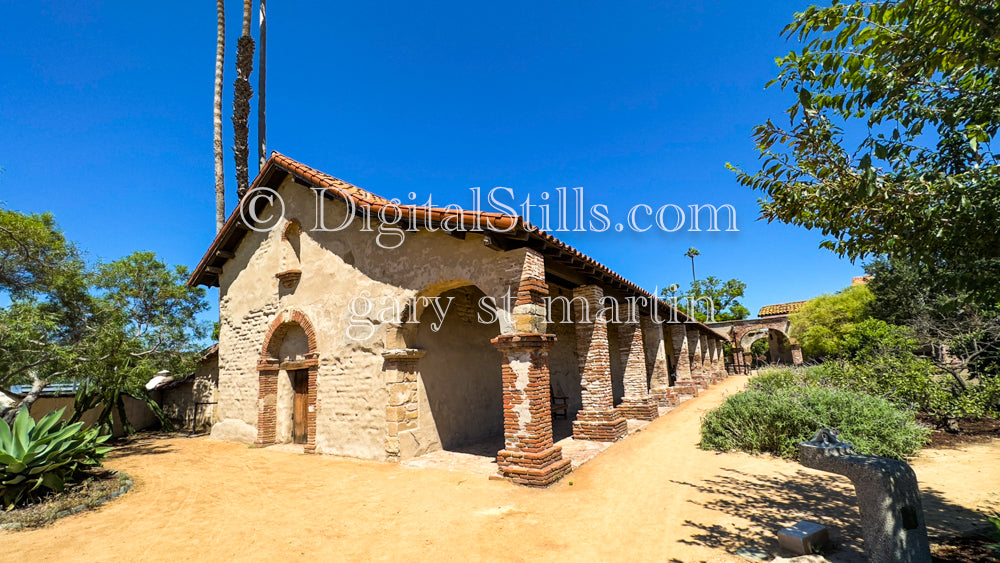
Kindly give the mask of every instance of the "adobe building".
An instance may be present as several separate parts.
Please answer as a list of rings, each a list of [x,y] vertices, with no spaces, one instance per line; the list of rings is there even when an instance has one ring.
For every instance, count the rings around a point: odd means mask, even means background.
[[[500,474],[522,484],[546,485],[566,474],[570,466],[552,437],[552,397],[564,397],[574,439],[614,441],[626,434],[626,419],[654,419],[659,411],[725,375],[722,351],[725,335],[687,317],[594,260],[516,216],[442,208],[396,207],[385,199],[274,152],[195,270],[189,284],[219,287],[218,389],[212,436],[264,446],[281,443],[301,444],[304,451],[392,461],[503,438],[497,458]],[[388,226],[401,213],[399,225],[412,227],[400,241],[393,241]],[[272,188],[281,200],[256,197],[262,187]],[[612,299],[621,305],[619,316],[603,309]],[[483,303],[510,304],[498,307],[494,319]],[[344,228],[332,229],[350,216],[355,219]]]

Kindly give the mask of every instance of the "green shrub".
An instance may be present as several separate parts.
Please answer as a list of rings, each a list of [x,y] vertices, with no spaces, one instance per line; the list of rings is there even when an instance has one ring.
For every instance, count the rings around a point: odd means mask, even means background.
[[[722,405],[706,414],[701,427],[701,448],[725,451],[737,450],[755,454],[768,453],[791,459],[798,459],[798,443],[811,439],[817,430],[823,427],[837,429],[843,440],[851,443],[859,453],[901,459],[911,456],[925,443],[929,430],[916,422],[913,411],[899,408],[885,399],[843,389],[811,384],[795,384],[787,374],[773,374],[765,381],[752,385],[744,392],[728,397]]]
[[[994,376],[986,378],[981,378],[977,381],[967,382],[967,386],[963,389],[954,389],[938,407],[938,411],[945,416],[959,418],[963,417],[978,418],[985,416],[1000,418],[1000,377]]]
[[[749,380],[748,389],[757,389],[770,391],[806,385],[820,384],[821,368],[824,366],[806,366],[804,367],[770,367],[759,370],[759,375]]]
[[[949,399],[949,382],[942,376],[936,373],[934,366],[929,360],[911,355],[897,354],[895,355],[880,355],[857,361],[836,360],[826,362],[816,371],[820,382],[826,385],[847,389],[885,398],[898,406],[906,408],[916,408],[921,411],[931,413],[938,411]]]
[[[66,482],[79,476],[80,472],[89,467],[99,466],[101,460],[111,448],[100,446],[111,436],[98,436],[97,429],[83,430],[83,423],[67,424],[60,422],[64,409],[51,412],[35,423],[25,408],[17,414],[12,427],[0,419],[0,500],[6,509],[34,500],[51,491],[61,492]]]

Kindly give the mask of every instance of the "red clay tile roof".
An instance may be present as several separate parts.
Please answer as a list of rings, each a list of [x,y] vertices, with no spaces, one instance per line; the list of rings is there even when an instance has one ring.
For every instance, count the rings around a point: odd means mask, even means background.
[[[470,230],[477,228],[489,230],[508,236],[513,234],[535,240],[542,245],[543,253],[557,254],[561,261],[586,268],[605,285],[613,285],[627,292],[649,298],[657,298],[663,310],[669,310],[669,304],[648,292],[602,264],[553,236],[525,222],[522,217],[505,214],[443,208],[425,208],[394,205],[387,199],[303,164],[277,152],[272,152],[251,186],[251,191],[261,185],[265,178],[278,171],[290,174],[302,183],[317,187],[327,188],[327,193],[343,201],[345,195],[354,200],[356,206],[368,205],[375,214],[392,204],[392,212],[400,212],[407,220],[413,212],[418,220],[424,220],[430,212],[430,220],[437,223],[448,217],[460,222]],[[246,228],[238,228],[242,219],[237,206],[189,278],[188,285],[217,285],[217,280],[207,271],[210,265],[227,259],[220,251],[225,243],[233,237],[240,239],[246,234]],[[717,332],[701,323],[692,323],[707,331]],[[684,321],[688,317],[679,310],[676,317]]]
[[[806,301],[805,300],[793,302],[769,305],[768,305],[761,308],[758,313],[758,317],[764,317],[789,314],[799,310]]]

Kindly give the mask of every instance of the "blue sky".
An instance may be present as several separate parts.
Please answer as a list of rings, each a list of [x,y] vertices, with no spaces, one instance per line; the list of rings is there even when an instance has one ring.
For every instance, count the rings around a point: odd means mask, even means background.
[[[767,118],[781,119],[793,95],[763,86],[776,72],[774,59],[794,47],[779,36],[780,29],[808,2],[512,2],[485,4],[466,2],[305,3],[284,1],[268,4],[268,147],[379,194],[404,199],[409,192],[433,196],[435,203],[471,204],[470,187],[510,187],[519,199],[564,187],[583,187],[589,203],[605,203],[617,220],[634,204],[732,204],[737,210],[739,232],[555,233],[563,239],[647,289],[691,281],[687,247],[698,247],[697,275],[741,279],[748,285],[744,304],[754,313],[765,304],[808,298],[845,287],[862,268],[819,248],[820,234],[758,220],[757,194],[738,185],[726,162],[754,168],[758,159],[749,133]],[[212,121],[215,37],[215,3],[182,1],[163,6],[143,3],[41,2],[2,4],[0,115],[0,202],[22,212],[52,211],[68,236],[96,258],[111,260],[137,250],[152,250],[171,263],[195,266],[214,236]],[[230,108],[241,3],[227,4],[225,136],[229,210],[235,203]]]

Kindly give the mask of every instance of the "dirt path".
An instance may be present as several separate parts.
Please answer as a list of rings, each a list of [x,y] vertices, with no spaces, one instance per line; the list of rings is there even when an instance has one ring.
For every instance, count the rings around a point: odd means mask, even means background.
[[[733,377],[649,425],[645,430],[615,445],[549,490],[531,490],[462,473],[257,449],[203,439],[146,439],[119,453],[107,465],[129,472],[136,480],[135,490],[97,511],[71,516],[40,530],[0,533],[3,554],[29,553],[32,561],[91,561],[360,560],[562,560],[741,561],[733,555],[774,553],[774,531],[805,517],[834,526],[836,538],[858,534],[852,489],[847,481],[800,468],[797,464],[766,457],[705,452],[697,448],[699,415],[745,385],[746,378]],[[970,509],[1000,503],[1000,470],[995,462],[1000,452],[1000,440],[956,450],[929,450],[914,465],[924,489],[931,532],[978,523]],[[859,545],[845,541],[842,557],[858,553]]]

